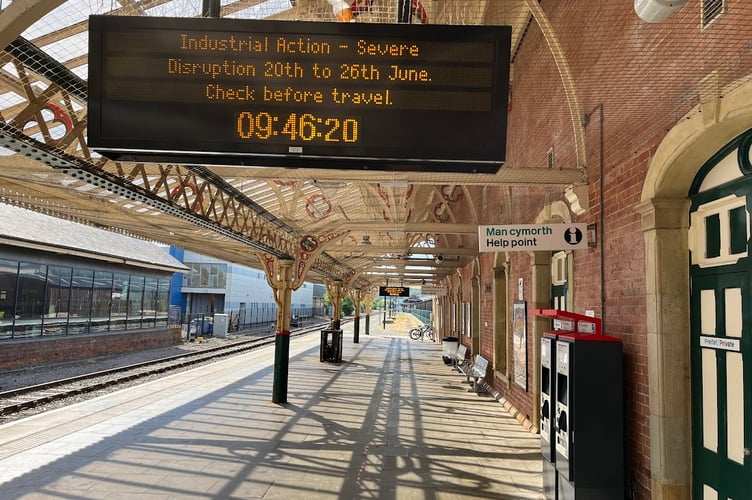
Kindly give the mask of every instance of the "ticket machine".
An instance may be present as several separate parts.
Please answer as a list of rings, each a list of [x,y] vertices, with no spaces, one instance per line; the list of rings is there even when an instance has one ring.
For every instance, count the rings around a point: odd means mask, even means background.
[[[558,487],[557,475],[554,463],[555,459],[555,451],[552,433],[553,412],[556,404],[556,376],[555,354],[557,334],[553,332],[546,332],[541,339],[540,410],[540,419],[541,453],[543,457],[543,483],[544,495],[547,500],[555,500]]]
[[[541,441],[544,470],[544,491],[552,481],[546,478],[546,470],[553,466],[555,495],[547,494],[547,499],[568,500],[622,500],[625,496],[624,486],[625,466],[622,349],[621,339],[602,334],[600,319],[560,310],[538,309],[530,312],[554,319],[555,329],[544,334],[542,342],[550,344],[548,348],[542,344],[541,359]],[[550,386],[544,396],[544,385]],[[549,367],[547,371],[542,368],[545,362]],[[547,383],[542,380],[546,374],[549,378]]]

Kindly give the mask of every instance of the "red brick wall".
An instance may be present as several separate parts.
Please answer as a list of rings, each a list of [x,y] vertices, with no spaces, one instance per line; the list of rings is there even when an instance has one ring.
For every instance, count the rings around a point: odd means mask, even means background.
[[[633,207],[638,203],[649,161],[663,135],[646,132],[644,125],[618,113],[618,104],[607,100],[618,96],[602,95],[581,95],[583,111],[588,112],[604,100],[604,137],[600,135],[600,112],[594,113],[584,130],[588,171],[589,210],[580,217],[572,216],[575,222],[598,223],[598,247],[573,253],[574,274],[569,279],[573,293],[572,310],[582,313],[591,310],[604,319],[605,332],[624,340],[625,364],[625,407],[627,412],[628,482],[635,498],[650,498],[650,470],[645,278],[644,245],[639,216]],[[553,147],[556,167],[573,167],[578,160],[574,146],[572,118],[566,102],[561,79],[542,34],[533,23],[517,56],[513,81],[513,95],[509,120],[506,167],[543,167],[547,151]],[[526,188],[515,186],[510,197],[505,197],[504,188],[489,189],[487,210],[477,208],[480,224],[511,224],[532,223],[548,203],[563,200],[563,188]],[[532,377],[538,367],[533,365],[534,338],[530,316],[528,322],[528,390],[514,384],[514,362],[512,338],[507,343],[508,370],[512,382],[495,381],[495,389],[523,415],[532,416],[534,412]],[[493,278],[494,256],[481,257],[481,354],[493,361],[493,307]],[[561,41],[572,65],[580,71],[600,73],[605,88],[614,88],[620,76],[606,59],[591,69],[587,63],[593,57],[577,49],[576,30],[569,29]],[[517,282],[522,277],[524,284],[524,299],[531,308],[532,288],[531,256],[526,252],[509,253],[508,285],[507,296],[510,303],[518,299]],[[565,12],[571,21],[574,11],[592,8],[584,2],[543,2],[555,25],[557,11]],[[462,271],[465,300],[470,300],[472,265]],[[599,201],[601,146],[603,150],[604,192],[603,221]],[[621,36],[626,26],[615,27],[612,36]],[[625,15],[622,21],[625,25],[634,23],[633,17]],[[601,257],[603,261],[605,287],[601,287]],[[605,229],[605,238],[601,237],[600,228]],[[673,122],[675,116],[663,118]]]
[[[711,34],[700,31],[698,1],[672,16],[684,29],[678,31],[672,23],[646,24],[638,19],[630,2],[597,5],[579,0],[541,0],[541,6],[550,21],[572,75],[580,109],[571,114],[561,76],[545,37],[533,20],[514,56],[505,168],[532,168],[538,175],[545,164],[547,151],[554,149],[554,169],[586,167],[589,207],[583,215],[571,217],[574,221],[597,224],[598,247],[573,252],[573,271],[569,284],[573,294],[570,308],[579,314],[592,309],[603,321],[604,333],[623,339],[628,483],[630,499],[650,499],[649,381],[647,364],[646,271],[644,241],[640,218],[636,210],[650,162],[664,136],[699,104],[698,80],[730,59],[735,74],[723,74],[729,84],[752,72],[752,58],[739,58],[738,43],[744,43],[735,26],[747,24],[752,5],[740,0],[729,0],[728,13],[717,21]],[[476,221],[480,224],[533,224],[545,206],[564,200],[564,187],[538,188],[516,186],[489,186],[485,197],[473,196],[474,211],[461,212],[456,221]],[[480,257],[481,354],[493,361],[493,308],[494,255]],[[496,389],[524,415],[534,414],[532,375],[538,367],[532,365],[533,335],[528,335],[528,389],[496,380]],[[531,305],[531,256],[526,252],[509,253],[507,298],[510,303],[517,299],[517,281],[523,278],[525,299]],[[471,300],[472,264],[462,269],[463,301]],[[577,156],[574,127],[583,125],[585,154]],[[704,64],[683,65],[680,61],[690,53]],[[512,339],[508,343],[508,370],[513,377]]]
[[[149,331],[123,332],[98,334],[76,335],[61,337],[6,341],[0,342],[0,367],[8,369],[86,359],[100,356],[130,352],[176,345],[181,342],[181,333],[178,328]]]

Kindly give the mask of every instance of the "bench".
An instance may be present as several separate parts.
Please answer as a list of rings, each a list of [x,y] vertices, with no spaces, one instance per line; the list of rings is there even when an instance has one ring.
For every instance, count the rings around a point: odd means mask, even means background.
[[[488,365],[488,361],[484,357],[477,353],[474,360],[471,373],[470,375],[473,379],[473,390],[479,394],[486,391],[480,387],[480,383],[485,379]]]
[[[468,384],[472,377],[473,390],[478,393],[485,392],[479,385],[485,379],[488,365],[488,361],[478,353],[473,360],[466,359],[467,347],[461,344],[458,347],[455,355],[454,366],[458,371],[466,376]]]
[[[472,368],[472,360],[466,358],[467,348],[465,345],[460,344],[457,349],[455,354],[454,363],[454,368],[458,371],[466,376],[469,384],[470,381],[470,375]]]

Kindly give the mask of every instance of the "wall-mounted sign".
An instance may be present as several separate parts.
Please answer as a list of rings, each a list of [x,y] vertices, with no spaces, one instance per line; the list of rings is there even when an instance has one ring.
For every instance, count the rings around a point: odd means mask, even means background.
[[[488,226],[478,226],[479,252],[524,251],[548,251],[582,249],[588,248],[587,233],[587,223],[564,223],[560,224],[531,224]]]
[[[105,156],[117,160],[308,167],[496,173],[505,159],[511,31],[510,26],[434,25],[345,23],[234,19],[91,16],[89,23],[89,103],[88,144]]]
[[[725,338],[709,336],[700,336],[700,346],[706,348],[740,352],[741,348],[740,340],[738,339]]]
[[[396,286],[379,286],[379,296],[400,297],[409,297],[410,291],[408,287]]]
[[[421,295],[427,295],[440,296],[448,294],[448,289],[446,286],[424,285],[421,288]]]

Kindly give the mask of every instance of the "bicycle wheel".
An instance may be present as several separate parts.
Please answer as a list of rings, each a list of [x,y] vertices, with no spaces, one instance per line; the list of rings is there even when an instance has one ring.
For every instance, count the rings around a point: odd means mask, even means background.
[[[422,331],[418,328],[414,328],[409,331],[409,335],[412,340],[417,340],[421,337]]]
[[[426,333],[430,341],[435,341],[435,336],[434,332],[432,328],[429,328]]]

